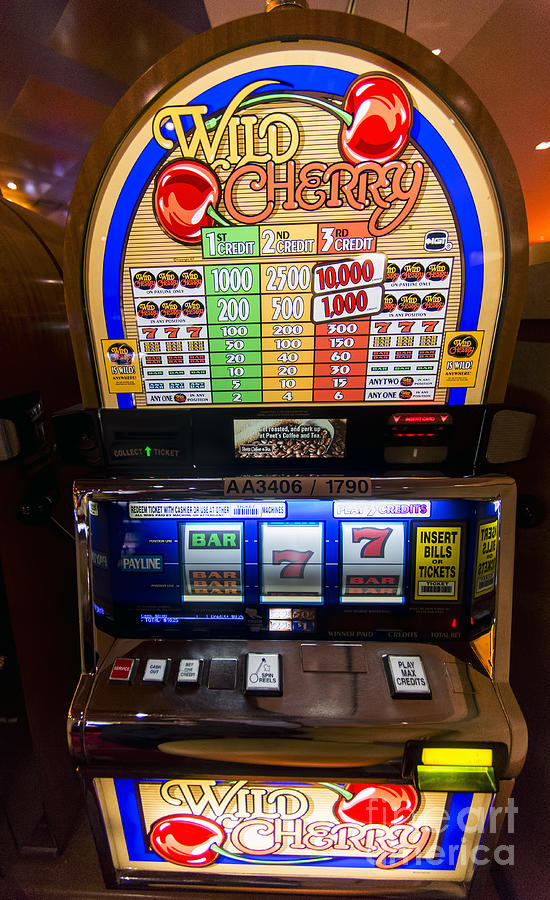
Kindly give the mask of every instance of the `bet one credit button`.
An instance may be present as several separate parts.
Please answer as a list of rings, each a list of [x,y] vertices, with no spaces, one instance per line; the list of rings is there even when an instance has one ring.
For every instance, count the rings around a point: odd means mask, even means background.
[[[383,657],[387,677],[392,698],[397,699],[431,699],[431,690],[422,662],[421,657],[412,655],[388,655]]]
[[[201,659],[186,659],[179,660],[179,665],[177,677],[177,684],[197,684],[199,680],[199,674]]]

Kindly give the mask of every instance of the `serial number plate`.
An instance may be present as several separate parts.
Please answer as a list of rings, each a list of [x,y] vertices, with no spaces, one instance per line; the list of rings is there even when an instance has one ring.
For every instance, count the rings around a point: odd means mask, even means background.
[[[346,497],[369,496],[371,492],[371,479],[363,477],[357,478],[340,476],[322,477],[307,476],[308,477],[237,477],[224,479],[224,494],[228,497],[278,496],[299,497]]]

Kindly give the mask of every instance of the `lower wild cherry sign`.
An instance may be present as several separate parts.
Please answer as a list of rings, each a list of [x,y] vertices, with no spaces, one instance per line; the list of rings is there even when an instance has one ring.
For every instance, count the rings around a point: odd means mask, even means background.
[[[110,798],[117,808],[107,803],[102,805],[113,856],[120,867],[181,871],[192,869],[219,874],[238,871],[266,875],[297,872],[343,878],[382,878],[388,870],[403,872],[403,876],[433,880],[442,877],[460,878],[471,863],[471,854],[476,852],[493,795],[440,792],[419,793],[413,785],[395,783],[283,782],[213,779],[132,780],[104,778],[95,782],[101,796]]]

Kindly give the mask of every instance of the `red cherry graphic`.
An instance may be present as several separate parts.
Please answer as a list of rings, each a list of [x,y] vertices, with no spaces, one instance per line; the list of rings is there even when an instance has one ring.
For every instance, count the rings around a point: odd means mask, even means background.
[[[220,190],[219,183],[213,171],[200,162],[192,160],[183,160],[170,163],[160,173],[156,182],[153,201],[155,213],[159,223],[169,236],[185,244],[195,244],[201,241],[201,227],[212,226],[218,219],[213,208],[219,200]]]
[[[152,827],[149,837],[152,849],[159,855],[168,861],[176,864],[195,867],[202,867],[210,865],[215,862],[219,855],[219,847],[226,837],[224,830],[215,822],[200,816],[182,815],[170,815],[157,820]],[[217,845],[215,850],[211,845]]]
[[[351,125],[343,124],[340,133],[340,147],[343,157],[354,165],[368,160],[384,163],[397,157],[407,144],[412,120],[412,106],[408,95],[400,84],[388,76],[371,73],[357,78],[350,86],[344,99],[344,110],[352,116]]]
[[[410,819],[418,804],[419,798],[415,789],[407,785],[388,785],[346,784],[344,789],[332,786],[343,795],[336,803],[334,809],[335,816],[342,822],[390,826],[404,824]]]

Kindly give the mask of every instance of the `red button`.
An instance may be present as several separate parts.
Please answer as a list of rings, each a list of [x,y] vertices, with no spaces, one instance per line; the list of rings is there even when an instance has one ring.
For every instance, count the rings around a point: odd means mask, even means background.
[[[113,664],[109,678],[110,681],[116,681],[129,682],[131,679],[135,665],[138,660],[126,658],[117,658]]]

